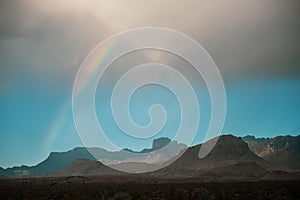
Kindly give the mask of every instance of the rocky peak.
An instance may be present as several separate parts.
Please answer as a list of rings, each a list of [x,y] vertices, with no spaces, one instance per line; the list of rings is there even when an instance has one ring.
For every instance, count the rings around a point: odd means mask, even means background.
[[[220,136],[217,142],[212,150],[208,155],[208,157],[221,157],[219,156],[226,157],[237,157],[242,156],[250,152],[250,150],[248,146],[240,137],[236,137],[232,135],[223,135],[221,136]]]

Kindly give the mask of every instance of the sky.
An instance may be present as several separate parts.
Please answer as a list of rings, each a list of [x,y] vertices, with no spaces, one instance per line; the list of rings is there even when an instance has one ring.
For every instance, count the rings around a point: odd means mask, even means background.
[[[107,0],[83,1],[59,0],[47,1],[29,0],[25,1],[3,0],[0,4],[0,157],[0,167],[8,167],[19,165],[34,165],[42,161],[53,151],[65,151],[83,145],[75,128],[72,112],[72,91],[76,73],[84,59],[95,46],[110,36],[133,28],[154,26],[177,30],[193,38],[203,46],[213,59],[219,69],[224,81],[227,99],[227,115],[222,133],[243,136],[249,134],[259,137],[273,137],[277,135],[298,135],[300,131],[300,39],[300,22],[298,9],[300,5],[299,0],[235,0],[229,1],[225,0],[153,1],[132,0],[116,1]],[[136,62],[153,61],[165,62],[179,67],[184,66],[181,70],[185,73],[190,73],[187,63],[166,53],[146,51],[130,55],[112,64],[113,70],[107,73],[106,78],[97,87],[96,100],[97,116],[103,127],[111,133],[110,137],[119,145],[137,150],[150,147],[154,137],[143,140],[130,139],[119,131],[110,117],[106,99],[109,97],[112,77],[120,72],[117,67],[122,64],[128,66]],[[164,128],[158,136],[173,136],[179,120],[178,102],[172,93],[165,88],[154,86],[147,86],[133,94],[130,110],[135,121],[142,126],[150,122],[146,111],[152,103],[162,103],[169,115]],[[199,81],[194,82],[193,86],[197,91],[203,118],[200,124],[199,132],[193,144],[201,143],[210,116],[209,99],[201,77]]]

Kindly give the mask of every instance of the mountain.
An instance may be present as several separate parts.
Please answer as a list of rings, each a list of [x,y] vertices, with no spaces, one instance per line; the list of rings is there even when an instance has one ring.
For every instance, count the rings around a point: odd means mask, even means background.
[[[152,143],[152,147],[150,149],[146,148],[140,151],[134,151],[126,148],[126,149],[123,150],[132,153],[139,153],[136,155],[142,155],[143,153],[160,152],[162,153],[161,149],[166,146],[167,147],[163,150],[163,151],[166,157],[168,158],[172,157],[177,154],[181,152],[180,151],[187,148],[187,146],[176,141],[170,141],[172,140],[166,137],[161,137],[163,138],[154,139]],[[133,157],[128,157],[131,158]],[[165,145],[169,145],[167,146]],[[127,156],[126,158],[128,158]]]
[[[54,152],[50,153],[50,154],[47,159],[38,164],[38,165],[30,167],[28,166],[24,166],[8,168],[0,171],[0,174],[7,176],[14,177],[22,176],[35,175],[39,175],[46,174],[62,169],[66,167],[78,159],[83,158],[93,160],[95,160],[93,156],[84,148],[76,148],[72,150],[67,152]]]
[[[0,174],[0,179],[6,179],[8,177],[1,175]],[[1,166],[0,168],[0,172],[4,170]]]
[[[255,138],[257,137],[250,135],[248,135],[241,138],[246,142],[263,142],[267,140],[270,140],[270,138]]]
[[[155,169],[163,167],[170,160],[179,155],[181,151],[187,148],[187,146],[179,143],[175,141],[172,141],[168,138],[160,138],[154,140],[151,149],[144,149],[139,152],[132,152],[140,156],[136,157],[132,157],[122,160],[123,161],[117,160],[101,160],[104,164],[121,171],[125,171],[131,173],[141,173],[155,170]]]
[[[79,159],[77,160],[67,167],[61,170],[59,170],[53,173],[49,174],[49,176],[56,176],[54,177],[61,176],[79,176],[98,175],[115,175],[120,174],[122,173],[118,171],[104,165],[100,162],[98,161],[94,161],[86,159]]]
[[[215,176],[228,176],[232,175],[245,176],[259,176],[269,170],[273,170],[273,166],[268,162],[259,157],[252,152],[250,150],[247,144],[240,138],[230,135],[223,135],[218,138],[213,139],[207,142],[210,143],[217,139],[218,139],[215,145],[209,154],[205,157],[200,159],[199,156],[199,151],[202,145],[201,144],[188,148],[176,161],[172,163],[168,166],[163,169],[159,170],[158,173],[167,174],[171,175],[182,174],[187,176],[191,176],[209,174]]]
[[[142,153],[146,153],[156,151],[162,148],[167,145],[171,142],[171,139],[170,139],[166,137],[161,137],[163,138],[154,139],[153,141],[152,148],[150,149],[144,149],[140,152]]]
[[[144,162],[149,164],[154,162],[158,162],[162,163],[169,159],[174,155],[178,154],[182,149],[186,148],[186,145],[178,143],[167,138],[159,138],[154,140],[152,144],[152,148],[148,149],[144,149],[139,152],[135,152],[131,150],[127,149],[119,150],[121,151],[111,152],[101,148],[90,148],[78,147],[66,152],[51,152],[47,159],[36,165],[31,167],[27,166],[20,166],[4,169],[0,169],[0,175],[3,175],[11,177],[19,177],[31,175],[35,176],[48,174],[65,168],[70,165],[74,162],[79,159],[86,159],[94,161],[97,160],[89,153],[93,151],[93,155],[98,155],[96,156],[102,160],[99,160],[106,165],[136,162]],[[167,143],[170,143],[167,149],[163,152],[158,149],[162,148]],[[150,156],[143,153],[155,151]]]
[[[152,148],[142,150],[137,152],[127,149],[114,152],[110,152],[100,148],[76,148],[70,151],[51,153],[47,159],[35,166],[30,167],[26,166],[15,167],[6,169],[0,168],[0,175],[11,177],[34,175],[68,176],[79,175],[90,175],[113,174],[117,173],[116,169],[127,169],[128,172],[143,172],[147,169],[155,169],[158,165],[167,167],[148,174],[175,176],[190,176],[203,177],[207,176],[214,177],[233,177],[246,178],[261,177],[266,174],[270,177],[277,176],[280,170],[289,172],[292,169],[299,169],[300,161],[299,157],[300,137],[284,136],[273,138],[257,138],[250,136],[242,138],[231,135],[224,135],[206,142],[205,144],[216,143],[212,150],[203,158],[199,159],[199,152],[202,144],[190,147],[184,151],[186,146],[168,138],[160,138],[153,141]],[[100,163],[88,152],[91,151],[96,154],[101,158]],[[161,148],[167,144],[167,148]],[[114,169],[109,168],[106,165],[113,167]],[[282,178],[287,175],[281,174]]]
[[[111,167],[117,170],[118,170],[130,173],[145,173],[143,172],[153,171],[157,169],[163,165],[165,163],[155,163],[137,162],[123,162],[121,163],[109,165]]]
[[[298,136],[280,136],[272,138],[257,138],[250,136],[243,137],[243,139],[248,145],[251,151],[260,157],[273,164],[284,169],[289,169],[300,170],[300,135]]]
[[[113,152],[114,157],[113,155],[107,156],[101,155],[101,157],[106,159],[101,159],[100,162],[92,160],[84,159],[79,159],[75,161],[71,164],[63,169],[53,173],[50,173],[50,176],[58,176],[89,175],[111,175],[120,173],[120,171],[125,171],[130,173],[143,172],[155,169],[159,166],[163,165],[167,161],[175,155],[179,154],[186,146],[182,144],[178,144],[176,141],[172,141],[168,138],[159,138],[154,140],[152,144],[152,148],[148,149],[144,149],[138,152],[127,149],[122,150],[118,152]],[[162,148],[168,144],[168,145],[163,151]],[[99,149],[94,149],[92,150],[96,151]]]

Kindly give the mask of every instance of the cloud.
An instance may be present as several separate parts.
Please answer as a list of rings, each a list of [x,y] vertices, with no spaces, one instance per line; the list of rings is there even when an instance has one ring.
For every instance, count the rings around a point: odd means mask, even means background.
[[[61,83],[67,81],[73,81],[74,75],[80,64],[91,49],[111,34],[111,27],[107,24],[96,17],[91,13],[76,13],[61,9],[55,9],[55,6],[50,9],[43,9],[42,2],[34,1],[12,1],[3,1],[1,6],[0,23],[1,28],[0,35],[0,49],[1,53],[0,57],[1,73],[3,77],[2,82],[6,83],[15,81],[16,79],[28,74],[33,77],[50,77]]]
[[[158,26],[175,29],[192,36],[206,48],[219,67],[225,79],[235,79],[247,76],[300,76],[300,58],[298,54],[300,50],[300,25],[298,8],[300,3],[296,0],[277,1],[267,0],[242,1],[238,0],[228,1],[222,0],[200,1],[177,1],[175,4],[173,0],[159,1],[135,1],[129,0],[116,3],[108,0],[98,1],[50,1],[46,3],[42,1],[9,1],[1,1],[0,12],[0,49],[1,53],[0,57],[1,73],[9,77],[20,72],[21,65],[27,64],[28,70],[44,76],[53,75],[57,78],[72,80],[80,64],[91,49],[100,42],[112,34],[135,27],[148,26]]]

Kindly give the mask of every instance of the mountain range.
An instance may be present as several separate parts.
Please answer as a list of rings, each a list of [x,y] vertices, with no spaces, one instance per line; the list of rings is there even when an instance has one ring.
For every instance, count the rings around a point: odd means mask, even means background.
[[[279,167],[284,168],[299,170],[300,168],[300,135],[295,137],[291,136],[280,136],[273,138],[256,138],[252,136],[247,136],[242,139],[249,145],[250,150],[260,157],[273,164]]]
[[[0,176],[19,177],[30,175],[37,176],[66,176],[89,175],[111,175],[122,174],[122,172],[115,170],[119,167],[131,169],[135,171],[139,171],[138,167],[150,167],[158,164],[166,166],[160,170],[148,173],[152,175],[198,177],[233,177],[249,179],[276,175],[287,176],[287,173],[294,173],[299,178],[300,163],[299,154],[300,136],[281,136],[273,138],[256,138],[252,136],[247,136],[242,138],[231,135],[223,135],[218,138],[213,139],[206,142],[213,142],[218,139],[216,144],[210,153],[204,158],[199,159],[199,151],[202,144],[187,148],[185,145],[178,143],[167,138],[160,138],[153,141],[152,148],[143,150],[139,152],[135,152],[128,149],[124,149],[120,151],[110,152],[100,148],[76,148],[67,152],[59,152],[51,153],[47,159],[35,166],[23,166],[4,169],[0,167]],[[89,151],[95,152],[101,156],[101,161],[96,161]],[[159,151],[162,147],[170,143],[170,147],[166,152]],[[143,155],[147,152],[152,152],[147,158]],[[178,155],[173,157],[170,155]],[[107,166],[113,167],[113,169]]]
[[[75,162],[79,159],[84,159],[94,161],[96,161],[95,157],[92,156],[91,152],[102,160],[99,160],[106,165],[113,165],[117,168],[119,164],[126,163],[145,163],[149,165],[152,163],[163,163],[170,159],[174,155],[178,154],[184,149],[188,147],[186,145],[177,143],[176,141],[172,141],[168,138],[159,138],[154,140],[152,144],[152,148],[148,149],[144,149],[139,152],[136,152],[128,149],[124,149],[119,151],[111,152],[101,148],[90,148],[78,147],[66,152],[51,152],[49,156],[45,160],[38,164],[34,166],[16,166],[11,168],[3,169],[0,168],[0,175],[4,175],[10,177],[19,177],[31,175],[33,176],[46,175],[63,169]],[[169,144],[167,149],[163,151],[159,150],[167,144]],[[144,152],[145,154],[150,152],[154,152],[149,155],[145,156]]]

